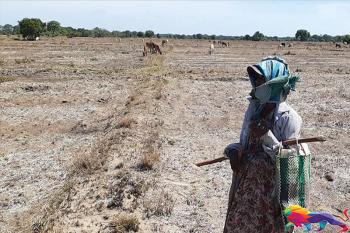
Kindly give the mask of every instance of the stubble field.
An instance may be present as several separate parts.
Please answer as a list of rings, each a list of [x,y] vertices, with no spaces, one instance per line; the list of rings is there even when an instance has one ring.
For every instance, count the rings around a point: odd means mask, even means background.
[[[209,41],[171,40],[163,49],[165,54],[142,58],[142,39],[86,38],[47,38],[34,42],[18,41],[7,38],[0,38],[0,130],[1,134],[0,155],[0,232],[123,232],[127,231],[152,232],[222,232],[231,178],[231,171],[228,161],[198,169],[193,163],[203,160],[220,157],[225,146],[238,140],[250,86],[246,73],[246,67],[269,55],[281,56],[289,63],[291,71],[301,77],[302,81],[288,98],[288,102],[303,117],[303,136],[323,136],[327,138],[327,142],[310,144],[313,156],[312,167],[311,210],[316,211],[324,210],[336,214],[350,205],[350,48],[344,47],[336,49],[333,43],[294,43],[292,48],[278,49],[278,42],[261,42],[231,41],[228,48],[215,48],[214,53],[209,55]],[[334,181],[325,180],[326,174],[334,176]],[[328,227],[328,233],[339,229]]]

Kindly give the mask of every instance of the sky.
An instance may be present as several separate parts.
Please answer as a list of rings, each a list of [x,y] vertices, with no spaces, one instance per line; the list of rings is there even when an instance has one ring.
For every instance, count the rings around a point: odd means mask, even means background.
[[[306,29],[312,34],[319,34],[339,35],[350,34],[350,1],[323,0],[290,0],[286,1],[282,0],[253,0],[239,1],[235,0],[227,1],[205,1],[197,0],[187,1],[183,0],[153,1],[148,0],[138,1],[123,1],[119,0],[109,1],[42,1],[29,0],[25,1],[6,1],[0,0],[0,25],[9,24],[16,25],[18,21],[25,17],[32,18],[39,18],[45,22],[52,20],[59,21],[62,26],[71,26],[75,28],[84,28],[91,29],[95,27],[121,31],[125,30],[138,31],[152,30],[157,33],[191,34],[195,33],[238,36],[249,34],[259,31],[268,36],[294,36],[297,29]]]

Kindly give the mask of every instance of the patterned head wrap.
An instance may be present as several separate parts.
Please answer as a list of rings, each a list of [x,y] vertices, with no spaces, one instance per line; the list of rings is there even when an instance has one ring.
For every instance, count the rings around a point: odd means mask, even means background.
[[[252,96],[260,100],[261,103],[274,102],[280,102],[284,100],[287,96],[291,90],[295,91],[296,84],[300,79],[299,77],[291,75],[289,70],[288,65],[284,60],[278,57],[266,57],[259,63],[255,65],[251,66],[247,68],[248,73],[253,89],[251,93]],[[256,82],[260,75],[265,79],[265,83],[259,86],[256,85]]]

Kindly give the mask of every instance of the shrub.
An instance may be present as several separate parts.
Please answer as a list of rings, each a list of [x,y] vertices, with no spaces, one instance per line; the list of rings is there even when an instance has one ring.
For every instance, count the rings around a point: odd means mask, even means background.
[[[143,204],[147,217],[149,217],[153,215],[159,216],[163,216],[170,215],[172,212],[174,205],[174,201],[171,195],[163,190],[161,191],[152,190],[145,195],[144,199]]]
[[[133,215],[121,214],[116,216],[115,216],[111,222],[110,223],[110,227],[114,230],[111,232],[120,233],[128,232],[132,231],[137,232],[139,229],[139,221],[137,217]]]

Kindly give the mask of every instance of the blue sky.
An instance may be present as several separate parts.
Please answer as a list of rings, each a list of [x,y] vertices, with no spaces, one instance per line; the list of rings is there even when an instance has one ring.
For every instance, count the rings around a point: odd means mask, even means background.
[[[232,1],[178,1],[174,0],[170,1],[54,1],[0,1],[0,26],[9,23],[14,25],[19,20],[25,17],[37,17],[46,22],[50,20],[58,20],[62,26],[82,27],[91,29],[97,26],[110,30],[120,30],[144,31],[149,29],[159,33],[168,33],[191,34],[197,33],[223,35],[243,35],[248,34],[252,35],[256,30],[270,36],[294,36],[298,29],[306,29],[312,34],[320,34],[339,35],[350,34],[350,1],[319,1],[315,0],[303,1],[264,0]]]

